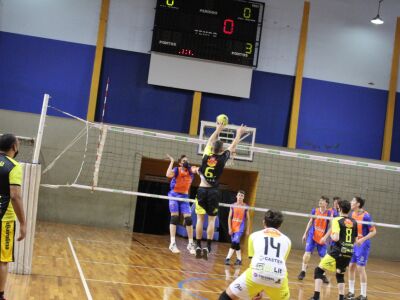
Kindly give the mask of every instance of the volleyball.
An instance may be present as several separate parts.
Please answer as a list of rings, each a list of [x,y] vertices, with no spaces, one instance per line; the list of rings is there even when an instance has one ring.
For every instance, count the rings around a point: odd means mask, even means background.
[[[228,124],[229,120],[228,116],[224,114],[221,114],[217,116],[217,120],[216,118],[217,123],[221,124],[226,125]]]

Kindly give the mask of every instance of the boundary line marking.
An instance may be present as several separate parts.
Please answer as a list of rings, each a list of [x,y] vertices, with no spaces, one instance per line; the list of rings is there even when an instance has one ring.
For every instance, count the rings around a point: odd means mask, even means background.
[[[93,300],[93,299],[88,286],[83,272],[78,259],[71,240],[69,237],[67,239],[73,256],[82,282],[86,295],[88,300]]]

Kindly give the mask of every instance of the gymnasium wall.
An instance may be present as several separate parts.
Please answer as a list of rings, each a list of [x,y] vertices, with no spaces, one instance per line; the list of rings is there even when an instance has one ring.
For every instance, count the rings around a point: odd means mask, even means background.
[[[384,26],[374,26],[368,22],[376,12],[376,0],[356,0],[352,1],[332,0],[312,0],[308,42],[304,74],[305,75],[299,124],[298,147],[304,149],[378,159],[381,151],[396,13],[400,10],[400,1],[386,0],[381,13],[385,20]],[[101,0],[82,1],[74,0],[46,1],[0,0],[0,89],[0,109],[39,113],[43,92],[52,94],[51,104],[81,117],[86,116]],[[147,81],[152,24],[154,19],[155,0],[144,1],[140,0],[111,0],[106,42],[96,116],[100,121],[106,79],[110,77],[110,91],[104,120],[111,123],[180,132],[188,132],[193,92],[147,85]],[[290,0],[266,0],[266,7],[259,68],[255,71],[250,99],[243,99],[204,94],[200,119],[213,120],[217,113],[224,112],[230,116],[232,122],[238,124],[243,122],[258,129],[257,142],[277,146],[286,146],[300,26],[304,1]],[[392,160],[400,161],[399,154],[400,140],[395,128]],[[400,122],[400,115],[396,114],[395,124]]]
[[[255,206],[259,207],[279,209],[289,211],[308,213],[315,207],[320,196],[325,195],[331,198],[336,195],[349,199],[358,193],[367,199],[366,208],[377,222],[398,223],[400,212],[398,205],[398,196],[400,192],[399,174],[387,171],[380,171],[359,167],[355,167],[290,158],[286,158],[274,155],[256,154],[253,162],[235,161],[234,169],[253,171],[259,172]],[[114,193],[97,193],[69,188],[52,189],[41,187],[38,211],[38,220],[119,228],[123,227],[132,228],[135,215],[136,198]],[[130,166],[125,166],[121,172],[131,178],[133,191],[138,189],[142,156],[165,160],[165,152],[177,157],[185,152],[193,164],[200,163],[201,156],[197,154],[197,147],[194,145],[162,140],[156,140],[146,137],[137,137],[134,144],[123,151],[125,156],[120,160],[134,163]],[[41,155],[43,170],[69,144],[82,127],[82,123],[69,119],[57,117],[48,117]],[[82,163],[85,138],[83,138],[78,146],[70,149],[42,179],[42,183],[57,184],[72,183]],[[5,131],[13,130],[17,135],[35,136],[39,116],[33,114],[0,110],[1,129]],[[378,235],[372,240],[372,255],[387,258],[399,259],[400,240],[391,238],[397,233],[397,229],[389,229],[378,227]],[[304,218],[285,216],[284,231],[292,240],[294,248],[302,248],[301,239],[308,219]],[[260,229],[262,225],[262,213],[255,213],[253,230]],[[114,174],[111,172],[106,175],[112,183]],[[362,158],[361,162],[372,162]],[[112,138],[110,132],[106,138]],[[377,247],[384,243],[386,247]]]

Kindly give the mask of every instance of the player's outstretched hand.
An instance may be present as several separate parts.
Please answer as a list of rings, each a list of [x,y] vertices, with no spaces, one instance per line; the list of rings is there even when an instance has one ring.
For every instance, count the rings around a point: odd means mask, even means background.
[[[217,122],[217,128],[216,128],[220,133],[222,131],[225,126],[223,123],[221,123]]]
[[[245,125],[241,124],[241,125],[237,130],[237,135],[240,135],[241,136],[246,132],[247,128]]]
[[[170,159],[170,161],[174,162],[174,158],[168,154],[165,155],[169,158],[167,159]]]

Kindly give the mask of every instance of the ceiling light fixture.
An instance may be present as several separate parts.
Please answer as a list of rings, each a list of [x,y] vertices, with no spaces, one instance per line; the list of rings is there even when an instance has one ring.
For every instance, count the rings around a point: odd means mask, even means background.
[[[381,4],[383,1],[384,0],[379,0],[378,8],[378,12],[376,17],[375,18],[371,20],[371,24],[372,23],[376,25],[380,25],[384,23],[385,22],[381,19],[380,14],[380,10]]]

